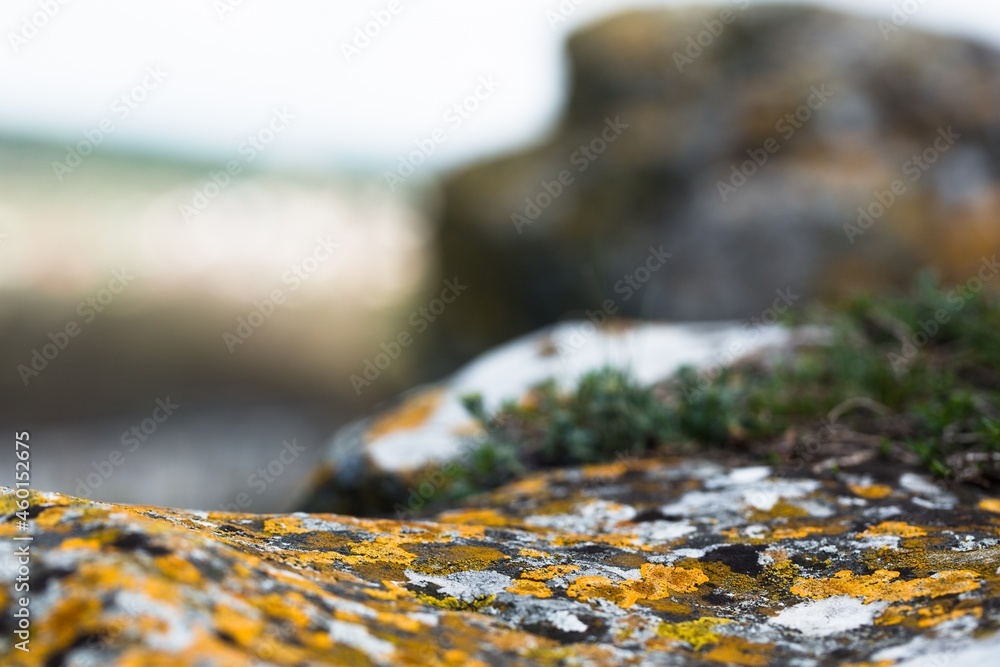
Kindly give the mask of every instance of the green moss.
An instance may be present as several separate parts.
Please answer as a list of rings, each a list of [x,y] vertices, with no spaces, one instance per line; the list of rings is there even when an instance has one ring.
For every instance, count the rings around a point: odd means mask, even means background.
[[[859,298],[837,309],[817,309],[799,317],[796,324],[821,324],[832,333],[830,344],[800,349],[772,367],[750,362],[706,371],[684,368],[660,387],[642,387],[624,371],[609,368],[587,374],[573,391],[561,392],[552,382],[538,386],[526,400],[506,403],[496,414],[487,414],[478,395],[467,397],[466,408],[487,427],[489,435],[457,477],[451,491],[459,494],[490,488],[533,469],[611,461],[625,453],[635,457],[662,448],[685,452],[697,448],[737,449],[774,464],[828,460],[834,471],[846,447],[867,448],[885,458],[942,476],[994,487],[1000,479],[1000,308],[996,295],[942,289],[926,278],[913,295],[889,299]]]
[[[498,485],[529,470],[566,465],[575,465],[610,461],[620,454],[640,455],[652,451],[661,443],[675,438],[679,434],[672,411],[656,394],[655,389],[640,386],[624,371],[609,368],[587,374],[573,392],[559,392],[554,382],[548,382],[535,388],[523,403],[507,402],[496,415],[486,414],[479,395],[465,397],[465,406],[488,430],[490,437],[474,450],[469,462],[460,473],[457,483],[461,488],[480,489]]]

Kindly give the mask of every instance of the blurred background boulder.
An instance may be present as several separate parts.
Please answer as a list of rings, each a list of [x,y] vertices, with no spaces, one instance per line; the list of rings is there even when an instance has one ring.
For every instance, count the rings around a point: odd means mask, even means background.
[[[920,269],[936,267],[945,281],[967,279],[1000,243],[1000,53],[977,43],[913,31],[892,21],[848,16],[817,8],[727,6],[627,13],[584,29],[570,39],[571,80],[568,107],[555,134],[537,146],[458,171],[447,179],[440,237],[444,273],[466,276],[481,296],[473,307],[446,313],[443,335],[448,349],[469,353],[568,314],[598,309],[606,298],[616,299],[623,315],[688,320],[759,317],[786,289],[803,298],[833,299],[857,292],[910,286]],[[650,246],[661,246],[672,255],[646,287],[642,268]]]

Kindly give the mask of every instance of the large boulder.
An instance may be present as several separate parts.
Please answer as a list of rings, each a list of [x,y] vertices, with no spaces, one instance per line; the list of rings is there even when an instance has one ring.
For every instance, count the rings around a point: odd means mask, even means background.
[[[565,114],[552,135],[534,147],[456,172],[445,183],[441,243],[445,275],[460,275],[478,295],[477,302],[444,314],[441,325],[447,352],[467,355],[575,312],[594,309],[607,297],[617,299],[623,315],[686,320],[757,317],[782,289],[809,297],[835,298],[864,289],[908,286],[919,268],[937,266],[947,282],[973,276],[983,254],[1000,244],[1000,78],[1000,54],[986,46],[955,38],[930,35],[882,21],[813,9],[734,4],[729,7],[644,11],[619,16],[580,31],[570,40],[571,90]],[[641,275],[651,247],[673,255],[651,274]]]
[[[960,498],[915,474],[890,469],[864,476],[782,476],[766,466],[736,466],[724,460],[634,460],[534,476],[421,522],[353,518],[335,515],[249,515],[106,504],[35,491],[0,490],[0,664],[23,667],[43,665],[475,665],[854,664],[978,666],[992,663],[1000,646],[1000,499],[973,494]]]

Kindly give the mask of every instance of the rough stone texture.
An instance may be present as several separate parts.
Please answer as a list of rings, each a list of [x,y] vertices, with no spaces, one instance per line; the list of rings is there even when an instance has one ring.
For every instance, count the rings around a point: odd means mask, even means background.
[[[628,460],[531,477],[424,522],[360,519],[334,515],[241,515],[102,504],[46,493],[30,493],[27,532],[19,532],[14,493],[0,494],[2,569],[0,573],[0,663],[7,665],[459,665],[870,664],[947,664],[952,667],[988,665],[1000,647],[1000,498],[958,497],[911,473],[817,478],[778,476],[767,467],[740,467],[702,460]],[[12,647],[16,533],[33,535],[31,567],[31,653]]]
[[[533,387],[552,378],[565,389],[575,386],[584,374],[610,365],[629,370],[637,381],[648,386],[667,379],[683,365],[701,368],[719,367],[750,356],[772,354],[823,337],[818,329],[757,326],[729,322],[673,324],[650,322],[620,322],[599,327],[588,321],[569,321],[529,334],[481,355],[443,382],[412,391],[390,407],[373,416],[348,425],[335,435],[325,462],[317,469],[299,508],[309,511],[326,511],[370,515],[396,509],[419,510],[423,504],[418,488],[428,481],[427,466],[440,468],[450,462],[461,462],[477,444],[484,432],[462,405],[461,398],[471,393],[481,394],[487,411],[496,411],[504,401],[523,401]]]
[[[686,320],[760,316],[781,288],[810,296],[835,297],[865,289],[909,286],[915,273],[928,265],[938,267],[947,281],[972,277],[982,255],[994,253],[1000,237],[1000,55],[984,45],[901,28],[884,33],[875,18],[840,15],[812,8],[725,3],[721,6],[681,10],[653,10],[622,15],[583,30],[570,40],[571,94],[561,125],[538,146],[461,170],[447,180],[441,240],[445,275],[462,275],[482,305],[446,312],[441,321],[452,333],[444,349],[469,354],[573,312],[596,308],[607,296],[616,299],[623,315]],[[650,245],[674,255],[633,298],[626,300],[615,284],[644,263]],[[859,235],[849,236],[844,225],[857,225],[859,207],[879,206],[876,191],[896,200]],[[911,162],[950,127],[961,136],[925,170]],[[609,118],[629,126],[592,161],[579,151],[604,133]],[[724,197],[718,186],[750,159],[746,183]],[[528,218],[526,197],[540,203],[529,224],[514,224],[512,214]],[[675,60],[690,48],[690,40],[705,44],[688,63]],[[574,179],[553,199],[562,170]],[[887,193],[894,180],[901,180],[903,194]],[[731,10],[734,22],[720,24],[721,11]],[[716,25],[714,38],[704,22]]]

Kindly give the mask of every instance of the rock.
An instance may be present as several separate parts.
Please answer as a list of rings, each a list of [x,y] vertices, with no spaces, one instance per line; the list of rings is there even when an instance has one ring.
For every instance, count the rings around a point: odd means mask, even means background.
[[[612,464],[538,474],[420,522],[355,518],[328,514],[248,515],[97,503],[49,493],[3,490],[0,499],[0,620],[0,662],[6,665],[452,665],[875,664],[884,665],[947,664],[951,667],[975,667],[992,662],[1000,642],[1000,499],[973,494],[960,497],[922,477],[896,470],[822,478],[780,474],[765,466],[742,467],[706,459],[623,460]],[[29,653],[16,648],[20,598],[30,598]],[[31,550],[24,569],[19,569],[18,547]]]
[[[466,280],[478,300],[442,316],[443,352],[469,354],[612,298],[623,316],[686,320],[757,317],[773,303],[777,289],[830,300],[863,290],[908,287],[919,269],[935,266],[947,281],[968,279],[1000,243],[998,165],[1000,161],[1000,54],[983,45],[812,8],[738,6],[643,11],[618,16],[577,33],[568,45],[572,72],[570,100],[561,123],[541,145],[458,171],[447,180],[441,236],[443,272]],[[633,290],[626,278],[642,271],[652,248],[672,255]]]
[[[509,343],[478,357],[445,382],[415,390],[381,413],[346,426],[333,439],[325,465],[316,473],[301,507],[308,511],[332,511],[371,515],[406,506],[410,511],[422,508],[427,495],[421,493],[421,485],[441,486],[425,475],[429,466],[439,469],[468,455],[484,432],[462,404],[462,397],[474,393],[482,395],[485,409],[493,412],[506,400],[522,401],[531,389],[547,379],[554,379],[563,387],[574,387],[583,374],[609,366],[630,369],[638,381],[649,386],[666,379],[682,366],[706,367],[724,365],[767,349],[788,348],[792,339],[816,338],[816,332],[793,332],[779,326],[744,327],[737,323],[664,324],[650,323],[610,324],[599,327],[589,321],[571,321],[547,328]]]

